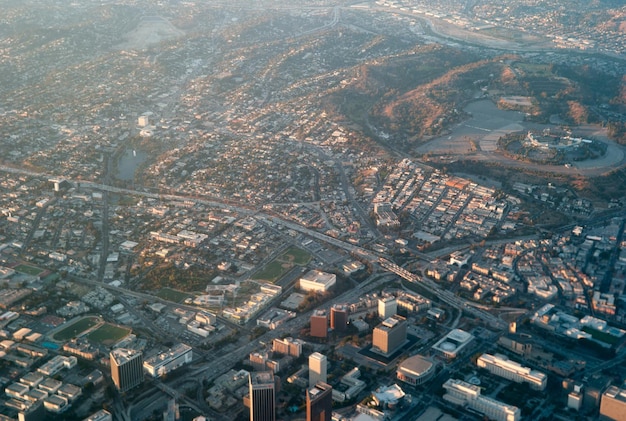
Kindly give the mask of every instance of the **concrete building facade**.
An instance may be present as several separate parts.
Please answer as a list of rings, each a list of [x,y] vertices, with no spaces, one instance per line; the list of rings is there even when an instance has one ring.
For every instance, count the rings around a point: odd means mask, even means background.
[[[143,369],[143,361],[141,352],[130,349],[117,348],[110,352],[111,377],[117,389],[123,393],[141,384],[144,380]]]

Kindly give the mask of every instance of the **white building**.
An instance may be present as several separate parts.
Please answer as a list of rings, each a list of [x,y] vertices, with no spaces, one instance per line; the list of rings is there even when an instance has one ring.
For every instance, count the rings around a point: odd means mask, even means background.
[[[74,367],[77,363],[77,358],[73,356],[68,357],[64,356],[57,356],[52,359],[37,369],[38,372],[47,376],[53,376],[60,371],[65,368],[70,369]]]
[[[143,367],[146,372],[153,377],[160,377],[184,365],[192,362],[193,356],[192,348],[190,346],[181,343],[170,349],[166,352],[159,354],[147,359],[143,363]]]
[[[509,359],[505,356],[500,354],[493,355],[489,354],[482,354],[477,361],[477,366],[486,369],[490,372],[501,377],[511,380],[518,383],[527,383],[532,389],[543,391],[547,385],[547,375],[539,371],[531,369]]]
[[[327,358],[322,353],[315,352],[309,356],[309,387],[313,387],[319,382],[327,383]]]
[[[378,313],[380,318],[385,319],[393,316],[397,314],[398,303],[396,297],[390,296],[379,298],[378,303]]]
[[[334,274],[327,273],[317,270],[311,270],[304,275],[300,280],[300,289],[304,291],[308,291],[323,292],[327,291],[335,285],[336,281],[336,275]]]
[[[471,342],[474,337],[473,335],[460,329],[454,329],[436,343],[432,348],[437,353],[448,359],[453,359],[457,357],[467,345]]]
[[[443,397],[444,400],[453,404],[469,408],[474,411],[484,414],[487,418],[497,421],[517,421],[521,419],[521,411],[517,407],[480,395],[480,387],[455,379],[448,379],[443,386],[447,393]]]

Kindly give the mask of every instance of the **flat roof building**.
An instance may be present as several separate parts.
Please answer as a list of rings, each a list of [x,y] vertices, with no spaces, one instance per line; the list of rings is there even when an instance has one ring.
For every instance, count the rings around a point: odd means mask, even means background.
[[[193,356],[192,347],[182,343],[175,346],[167,351],[146,359],[143,363],[143,367],[146,372],[153,377],[160,377],[184,365],[192,362]]]
[[[113,419],[111,413],[103,409],[102,409],[82,420],[85,421],[112,421]]]
[[[345,304],[336,304],[331,307],[330,312],[330,326],[334,331],[341,332],[345,331],[347,328],[349,317],[349,307]]]
[[[539,371],[531,369],[509,359],[505,356],[500,354],[490,355],[492,354],[482,354],[477,361],[478,367],[487,369],[491,373],[518,383],[527,383],[533,389],[543,391],[547,385],[547,375]]]
[[[517,407],[503,403],[494,399],[487,397],[481,395],[479,387],[456,379],[448,379],[443,386],[446,392],[443,398],[446,401],[459,406],[465,407],[483,414],[488,418],[497,421],[517,421],[521,419],[521,411]]]
[[[398,315],[396,315],[385,320],[379,325],[375,327],[373,332],[372,351],[385,355],[390,355],[392,354],[404,345],[407,339],[407,323],[405,318]]]
[[[379,298],[378,303],[378,314],[380,318],[385,319],[393,316],[397,314],[398,303],[396,297],[389,296]]]
[[[437,342],[432,348],[436,353],[447,359],[455,359],[471,341],[474,337],[473,335],[460,329],[454,329]]]
[[[318,352],[315,352],[310,355],[308,360],[309,364],[309,387],[313,387],[319,382],[327,383],[327,360],[326,356]]]
[[[125,392],[139,385],[143,382],[143,361],[141,352],[135,350],[119,348],[110,352],[111,377],[115,385],[120,392]]]
[[[336,275],[334,274],[327,273],[317,270],[312,270],[307,272],[304,276],[300,278],[300,289],[304,291],[308,291],[323,292],[327,291],[335,285],[336,281]]]
[[[270,371],[250,373],[249,380],[250,421],[276,421],[275,406],[276,402],[275,395],[275,383],[274,374]]]
[[[306,421],[331,421],[332,417],[332,387],[326,383],[318,382],[316,385],[306,390]]]
[[[315,337],[322,338],[326,338],[328,334],[328,315],[325,310],[315,310],[310,317],[310,336]]]
[[[273,339],[272,350],[273,352],[278,353],[284,355],[292,356],[296,358],[300,357],[302,351],[303,341],[299,339],[295,339],[288,337],[283,339],[277,338]]]
[[[600,407],[600,420],[623,420],[626,414],[626,389],[621,388],[614,386],[610,386],[602,395]]]

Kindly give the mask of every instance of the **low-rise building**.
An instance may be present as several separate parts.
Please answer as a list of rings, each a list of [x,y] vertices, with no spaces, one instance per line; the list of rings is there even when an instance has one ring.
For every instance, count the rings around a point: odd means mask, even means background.
[[[443,386],[446,392],[443,398],[446,401],[459,406],[466,407],[472,410],[483,414],[488,418],[497,421],[517,421],[521,419],[521,412],[519,408],[509,405],[488,397],[482,396],[479,387],[456,379],[448,379]]]
[[[500,354],[490,355],[492,354],[482,354],[477,361],[477,366],[486,369],[490,372],[501,377],[520,383],[527,383],[532,389],[543,391],[547,385],[547,374],[525,367],[518,363],[509,359],[505,356]]]
[[[175,346],[167,351],[146,359],[143,363],[143,367],[146,372],[153,377],[160,377],[184,365],[192,362],[193,356],[192,347],[182,343]]]
[[[327,291],[335,285],[336,281],[336,275],[334,274],[327,273],[317,270],[311,270],[301,277],[299,282],[301,290],[306,291],[323,292]]]

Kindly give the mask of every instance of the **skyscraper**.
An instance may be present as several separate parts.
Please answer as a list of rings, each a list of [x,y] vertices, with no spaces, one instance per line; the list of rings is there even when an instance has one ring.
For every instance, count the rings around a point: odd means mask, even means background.
[[[347,329],[348,321],[348,306],[345,304],[336,304],[331,307],[330,316],[330,320],[331,328],[335,331],[339,332],[343,332]]]
[[[250,373],[249,382],[250,417],[250,421],[275,421],[275,382],[273,372],[269,371]]]
[[[326,338],[328,330],[328,316],[325,310],[317,310],[310,316],[310,335],[313,337]]]
[[[313,352],[309,357],[309,387],[313,387],[319,382],[327,383],[327,358],[322,354],[317,352]]]
[[[396,297],[392,296],[387,296],[379,298],[378,303],[378,313],[380,318],[384,320],[397,314],[397,309],[398,305]]]
[[[306,390],[306,421],[331,421],[332,411],[332,387],[326,383],[320,382],[313,387]]]
[[[115,385],[120,392],[125,392],[137,386],[142,383],[144,378],[143,369],[143,361],[141,352],[130,349],[117,348],[110,352],[111,377]]]

